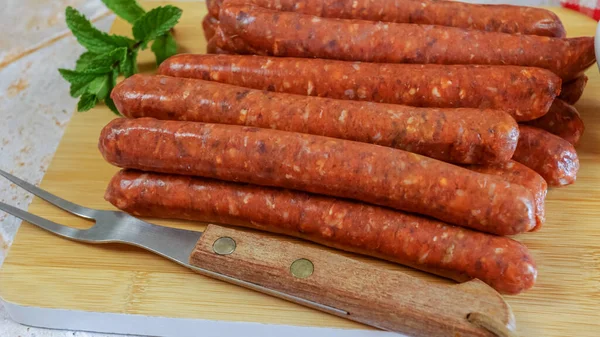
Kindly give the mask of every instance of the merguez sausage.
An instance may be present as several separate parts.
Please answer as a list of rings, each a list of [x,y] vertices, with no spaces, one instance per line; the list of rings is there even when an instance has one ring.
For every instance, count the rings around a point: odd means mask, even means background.
[[[215,31],[218,25],[218,20],[213,17],[209,16],[211,15],[206,15],[202,21],[202,25],[204,34],[206,41],[208,41],[215,35]]]
[[[524,186],[532,192],[535,198],[536,205],[536,209],[535,213],[537,226],[532,230],[536,231],[540,229],[545,221],[545,200],[547,192],[547,183],[540,175],[531,169],[524,165],[514,161],[507,161],[507,162],[490,165],[472,165],[467,167],[474,171],[482,173],[496,175],[501,177],[511,183]]]
[[[572,105],[578,102],[583,94],[585,88],[588,81],[588,77],[586,75],[582,75],[574,80],[563,84],[560,94],[559,98],[567,103]]]
[[[178,54],[164,61],[157,72],[163,75],[201,79],[258,89],[304,95],[399,104],[419,107],[496,109],[506,111],[518,121],[531,120],[545,115],[560,90],[561,79],[545,69],[508,66],[382,64],[338,61],[334,60],[266,57],[260,56]]]
[[[231,54],[231,53],[220,48],[216,46],[216,41],[215,37],[214,37],[209,40],[208,39],[207,48],[207,54]]]
[[[575,146],[579,143],[579,141],[585,130],[585,127],[579,113],[576,108],[557,98],[547,114],[540,118],[526,123],[528,125],[536,127],[545,130],[566,140]]]
[[[579,169],[579,160],[576,152],[573,146],[567,141],[544,130],[529,126],[520,125],[520,138],[513,159],[514,160],[521,163],[537,172],[545,179],[549,186],[562,186],[571,184],[575,182],[577,173]]]
[[[207,42],[206,53],[209,54],[217,54],[217,49],[214,38],[212,38]]]
[[[277,56],[337,59],[341,60],[389,63],[511,65],[538,67],[551,70],[566,81],[574,79],[595,62],[594,37],[585,37],[569,39],[487,32],[440,26],[388,23],[357,20],[331,19],[289,12],[280,12],[250,5],[242,5],[225,1],[222,5],[219,20],[219,28],[227,37],[244,44],[248,47],[229,51],[238,53],[251,52],[256,54]],[[225,50],[229,45],[220,45],[218,39],[216,45]]]
[[[438,221],[380,207],[301,192],[199,178],[132,171],[118,172],[111,181],[104,197],[115,206],[136,216],[184,219],[238,225],[302,238],[331,247],[381,258],[431,272],[460,281],[477,277],[502,293],[515,294],[532,287],[537,275],[535,264],[526,247],[518,242],[508,238],[485,234],[445,224]]]
[[[384,206],[431,216],[446,222],[501,235],[509,235],[529,231],[535,227],[533,194],[522,186],[511,184],[500,178],[470,171],[466,169],[405,151],[364,143],[292,132],[228,125],[156,120],[147,118],[131,119],[122,118],[111,121],[101,132],[98,148],[108,162],[120,167],[168,173],[198,176],[300,190],[345,198],[351,198]]]
[[[507,161],[512,157],[518,138],[518,126],[512,117],[499,110],[416,108],[390,104],[341,100],[268,92],[201,80],[161,76],[133,75],[116,86],[110,95],[119,110],[124,116],[135,118],[150,117],[166,120],[178,120],[251,126],[306,133],[370,143],[397,148],[449,162],[464,163],[490,163]]]
[[[455,27],[516,34],[526,34],[556,37],[565,37],[566,33],[562,23],[556,14],[544,9],[520,6],[467,4],[456,1],[413,0],[318,0],[250,0],[253,4],[266,8],[283,11],[289,11],[329,18],[356,19],[402,23],[426,24]],[[222,0],[207,1],[208,10],[214,17],[218,17]]]

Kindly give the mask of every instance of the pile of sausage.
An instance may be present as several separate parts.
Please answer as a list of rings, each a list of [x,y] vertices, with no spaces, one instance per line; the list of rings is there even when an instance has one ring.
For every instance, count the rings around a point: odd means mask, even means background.
[[[99,148],[106,161],[125,169],[115,175],[106,191],[106,199],[122,210],[140,216],[188,219],[244,226],[294,236],[339,249],[381,258],[461,281],[478,278],[502,293],[515,294],[534,286],[537,273],[535,264],[525,245],[505,236],[539,230],[545,221],[544,208],[547,187],[574,184],[579,166],[576,148],[585,127],[573,104],[580,98],[587,81],[583,72],[595,62],[592,37],[567,38],[560,20],[550,11],[526,7],[466,4],[454,1],[422,0],[208,0],[209,15],[202,21],[211,55],[175,55],[161,64],[157,75],[135,75],[118,84],[110,95],[125,118],[114,119],[100,134]]]

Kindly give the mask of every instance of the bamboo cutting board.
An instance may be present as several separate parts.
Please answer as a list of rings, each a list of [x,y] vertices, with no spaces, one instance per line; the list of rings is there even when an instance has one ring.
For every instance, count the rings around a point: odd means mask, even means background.
[[[164,259],[139,249],[122,245],[87,245],[62,239],[24,222],[0,271],[0,295],[7,304],[22,308],[64,309],[77,311],[225,321],[270,323],[287,325],[355,329],[371,329],[359,324],[198,275]],[[600,97],[600,77],[595,67],[588,71],[590,80],[584,96],[577,105],[587,126],[586,132],[578,149],[582,167],[575,186],[550,190],[547,201],[547,223],[541,232],[518,236],[531,250],[540,269],[537,285],[525,294],[507,298],[515,313],[520,336],[597,336],[600,319],[600,220]],[[102,197],[108,182],[117,169],[104,162],[97,149],[97,139],[101,128],[115,116],[105,107],[97,107],[93,111],[75,114],[40,187],[65,198],[92,208],[113,209]],[[205,43],[201,28],[201,20],[206,11],[203,3],[177,3],[184,13],[175,33],[181,52],[204,53]],[[35,198],[28,211],[57,222],[79,228],[88,228],[92,224],[63,212]],[[595,21],[577,13],[556,8],[566,26],[570,36],[594,35]],[[159,224],[201,230],[205,227],[201,224],[181,221],[152,221]],[[154,58],[149,52],[140,55],[140,71],[150,72],[154,70]],[[129,35],[130,26],[117,19],[112,32]],[[421,276],[424,274],[380,261],[369,260],[373,263]],[[50,322],[38,323],[21,315],[15,319],[31,324],[58,327]],[[87,326],[82,322],[77,328],[118,331]],[[159,2],[148,2],[145,7],[159,6]],[[135,333],[139,330],[125,330],[121,332]]]

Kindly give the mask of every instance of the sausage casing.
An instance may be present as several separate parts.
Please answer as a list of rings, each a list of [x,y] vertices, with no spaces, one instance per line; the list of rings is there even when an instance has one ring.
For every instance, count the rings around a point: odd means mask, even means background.
[[[341,100],[268,92],[201,80],[160,76],[141,75],[137,74],[124,80],[113,89],[111,96],[120,112],[125,116],[133,118],[150,117],[165,120],[178,120],[251,126],[312,134],[376,144],[401,149],[445,161],[459,163],[490,163],[507,161],[512,157],[518,138],[518,126],[512,117],[499,110],[418,108],[389,104]]]
[[[307,134],[229,125],[174,121],[164,121],[147,118],[133,119],[120,118],[112,121],[100,132],[99,149],[108,162],[120,167],[159,172],[198,176],[270,186],[287,188],[357,200],[431,216],[446,222],[501,235],[508,235],[529,231],[536,226],[534,213],[535,205],[533,194],[523,186],[511,184],[501,178],[472,171],[433,159],[400,150],[369,144]]]
[[[536,209],[535,213],[537,226],[533,229],[535,231],[540,230],[545,221],[545,200],[547,192],[547,183],[539,174],[526,166],[515,161],[510,161],[489,165],[474,165],[468,166],[468,168],[477,172],[499,176],[511,183],[521,185],[529,189],[534,194],[536,205]]]
[[[533,286],[536,276],[535,263],[525,246],[511,239],[482,233],[445,224],[435,220],[375,206],[301,192],[199,178],[132,171],[121,171],[112,178],[104,197],[115,206],[136,216],[184,219],[237,225],[294,236],[336,248],[381,258],[445,276],[461,282],[476,277],[503,293],[516,294]]]
[[[159,74],[208,80],[257,89],[339,99],[372,101],[420,107],[496,109],[506,111],[518,121],[531,120],[545,115],[560,90],[561,79],[545,69],[506,66],[385,64],[350,62],[320,59],[280,58],[259,56],[178,54],[164,61],[159,68]]]
[[[214,37],[207,41],[207,54],[233,54],[218,47],[217,46],[215,37]]]
[[[542,117],[532,121],[527,122],[526,124],[532,126],[545,130],[566,140],[574,146],[578,144],[585,130],[584,124],[577,109],[571,105],[557,98],[547,114]]]
[[[526,34],[557,37],[565,37],[566,33],[561,20],[552,12],[544,9],[521,6],[472,4],[455,1],[411,0],[361,0],[357,1],[339,0],[250,0],[258,6],[283,11],[289,11],[329,18],[356,19],[375,21],[437,25],[516,34]],[[222,0],[207,1],[208,10],[214,17],[218,17]]]
[[[242,42],[248,48],[237,48],[231,52],[291,57],[321,58],[384,63],[513,65],[545,68],[554,72],[566,81],[576,78],[586,69],[595,63],[594,37],[585,37],[566,39],[527,35],[517,35],[429,25],[405,24],[324,18],[296,13],[275,11],[251,5],[244,5],[227,1],[222,4],[219,19],[219,27],[226,37]],[[219,45],[219,39],[216,45],[226,50],[231,45]]]
[[[550,186],[562,186],[574,183],[580,166],[578,156],[575,149],[572,144],[565,140],[544,130],[526,125],[521,125],[519,141],[513,159],[514,160],[532,169],[542,176]]]
[[[206,41],[209,41],[215,35],[215,31],[218,25],[218,20],[211,16],[207,14],[203,19],[202,21],[202,25],[204,34]]]
[[[581,97],[582,97],[583,93],[588,81],[588,77],[585,75],[583,75],[567,83],[563,83],[562,89],[560,93],[559,98],[567,103],[572,105],[578,102]]]

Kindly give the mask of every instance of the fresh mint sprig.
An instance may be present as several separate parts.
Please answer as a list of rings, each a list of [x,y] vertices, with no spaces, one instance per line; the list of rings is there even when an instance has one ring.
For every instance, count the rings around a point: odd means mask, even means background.
[[[132,24],[139,18],[145,14],[145,10],[135,1],[129,0],[102,0],[103,3],[111,10],[120,17]]]
[[[164,60],[177,53],[177,45],[173,36],[170,32],[155,39],[152,45],[151,50],[155,55],[157,64],[161,64]]]
[[[103,101],[114,113],[119,114],[109,94],[116,84],[117,77],[121,74],[128,77],[138,72],[137,63],[137,56],[140,50],[145,50],[151,42],[151,50],[155,54],[157,65],[177,52],[177,45],[171,31],[180,19],[182,12],[179,8],[169,5],[155,8],[147,12],[134,0],[102,0],[105,5],[120,17],[132,24],[132,31],[133,39],[123,36],[105,33],[95,28],[87,18],[71,6],[66,8],[66,21],[67,25],[80,44],[87,49],[78,59],[74,70],[64,69],[58,69],[64,79],[70,83],[70,92],[71,96],[80,98],[77,108],[80,112],[93,108],[98,102]]]

